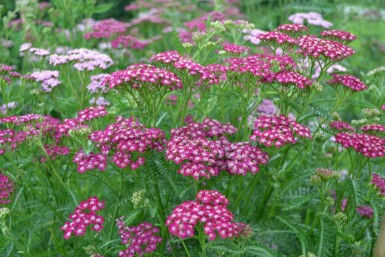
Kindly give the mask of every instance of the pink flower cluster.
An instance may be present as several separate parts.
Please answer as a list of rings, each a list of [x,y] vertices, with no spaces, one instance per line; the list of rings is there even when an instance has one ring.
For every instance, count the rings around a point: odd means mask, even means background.
[[[103,54],[93,50],[81,48],[79,49],[74,49],[69,51],[65,54],[61,55],[55,54],[51,55],[49,59],[49,63],[54,66],[60,65],[71,62],[75,62],[74,63],[73,67],[80,71],[85,71],[83,70],[92,71],[96,69],[94,68],[99,68],[104,70],[114,64],[113,60],[107,54]]]
[[[208,237],[209,240],[215,240],[218,234],[222,238],[233,238],[239,236],[246,226],[242,223],[237,223],[233,222],[233,215],[227,208],[229,201],[220,193],[214,190],[201,190],[196,196],[196,200],[185,202],[175,208],[170,216],[167,218],[166,223],[170,233],[181,238],[186,238],[194,236],[194,229],[200,222],[204,228],[204,232]]]
[[[116,122],[107,126],[105,130],[95,131],[90,136],[90,140],[98,147],[105,158],[112,150],[114,153],[111,160],[119,167],[124,168],[129,165],[133,170],[144,164],[144,157],[140,156],[140,154],[150,150],[163,151],[166,141],[164,132],[156,128],[148,128],[131,118],[126,119],[122,117],[117,117]],[[135,161],[133,155],[136,153],[137,158]]]
[[[88,108],[87,108],[78,112],[78,118],[77,118],[79,122],[91,121],[91,120],[106,116],[108,113],[104,106],[93,106]]]
[[[64,156],[69,154],[69,148],[65,146],[61,146],[53,144],[48,144],[43,146],[47,154],[51,160],[57,159],[55,158],[58,156]],[[46,161],[46,157],[41,157],[40,160],[41,162],[45,162]]]
[[[88,91],[89,91],[92,93],[104,93],[109,89],[103,85],[103,81],[110,75],[108,74],[99,74],[97,75],[91,76],[91,81],[89,85],[87,87]]]
[[[246,142],[230,143],[224,135],[235,133],[236,129],[231,124],[221,125],[218,121],[214,120],[205,119],[203,123],[191,123],[184,127],[172,130],[172,138],[167,144],[166,159],[171,160],[177,164],[181,164],[181,168],[177,172],[185,176],[190,176],[197,180],[202,176],[208,178],[219,175],[220,171],[226,171],[232,175],[246,175],[248,171],[253,174],[258,173],[260,164],[266,164],[268,161],[268,155],[256,147],[252,146]]]
[[[121,217],[116,220],[118,229],[121,236],[121,243],[124,245],[129,245],[127,249],[120,251],[118,257],[128,257],[143,256],[151,253],[156,250],[157,246],[156,245],[162,242],[162,238],[159,235],[159,229],[151,224],[146,222],[142,223],[137,226],[133,226],[129,227],[123,221],[124,217]]]
[[[368,132],[385,132],[385,126],[380,124],[368,124],[370,125],[365,125],[360,128],[361,131]]]
[[[242,58],[231,58],[224,61],[229,64],[227,69],[232,72],[240,74],[245,73],[250,73],[255,76],[258,76],[262,82],[273,82],[275,77],[275,72],[286,70],[296,66],[296,65],[293,59],[287,55],[279,56],[275,56],[259,54],[254,55]],[[276,65],[280,70],[277,71],[273,69]]]
[[[103,38],[109,38],[117,34],[121,34],[125,33],[128,26],[128,24],[124,22],[118,21],[114,19],[110,19],[101,20],[95,24],[94,25],[91,32],[86,33],[84,36],[85,39],[98,38],[96,39]]]
[[[174,63],[178,61],[183,58],[177,51],[173,50],[169,51],[163,52],[161,52],[153,55],[150,59],[151,61],[166,64]]]
[[[11,197],[11,196],[14,191],[14,186],[13,182],[9,179],[9,177],[3,174],[0,174],[0,204],[4,204],[2,205],[8,204],[12,202]]]
[[[85,233],[88,226],[93,225],[91,229],[98,232],[103,229],[104,219],[102,216],[96,214],[96,212],[105,208],[105,201],[100,201],[97,197],[93,196],[85,201],[83,201],[75,208],[74,212],[68,217],[73,221],[69,222],[67,221],[62,228],[60,229],[64,231],[64,239],[69,239],[72,235],[79,236],[83,236]]]
[[[373,135],[354,133],[341,132],[335,135],[336,142],[340,144],[345,148],[353,148],[355,151],[360,153],[369,158],[375,158],[385,156],[385,139]]]
[[[144,41],[140,41],[140,40],[130,35],[120,35],[115,38],[115,39],[111,41],[111,47],[114,48],[123,48],[140,49],[144,49],[148,44],[148,42]]]
[[[89,153],[85,153],[81,150],[82,151],[77,152],[74,157],[73,160],[77,165],[77,170],[79,173],[83,173],[88,170],[98,169],[100,170],[104,170],[107,166],[107,159],[105,155],[101,154],[96,154],[91,152]]]
[[[299,89],[305,89],[306,87],[310,87],[313,83],[313,81],[302,75],[296,72],[292,71],[282,71],[275,74],[275,80],[282,84],[287,84],[291,85],[292,84],[296,85]]]
[[[310,12],[308,13],[296,13],[288,17],[288,19],[292,22],[296,24],[302,24],[306,23],[312,25],[328,28],[334,25],[331,22],[324,20],[321,14],[314,12]]]
[[[279,26],[278,26],[276,30],[277,31],[281,31],[279,32],[290,34],[294,34],[301,33],[308,30],[309,29],[305,26],[301,24],[283,24]]]
[[[317,58],[322,55],[322,56],[333,61],[337,60],[341,60],[345,58],[349,57],[354,54],[354,50],[351,48],[339,42],[335,41],[318,38],[313,35],[305,35],[298,38],[298,44],[299,48],[297,52],[304,55]]]
[[[272,116],[259,116],[255,121],[254,127],[255,129],[250,139],[268,147],[274,145],[277,149],[287,144],[295,144],[298,140],[296,136],[312,139],[311,138],[310,130],[306,127],[283,115],[274,115]]]
[[[26,139],[40,135],[44,136],[44,138],[52,138],[56,141],[58,140],[59,136],[56,135],[56,130],[59,120],[53,118],[48,116],[43,117],[43,116],[36,114],[29,114],[22,116],[11,116],[0,119],[0,123],[11,123],[17,127],[23,125],[23,130],[18,131],[11,129],[0,130],[0,155],[4,155],[7,150],[15,150],[17,146],[24,142]]]
[[[229,53],[230,53],[238,55],[243,53],[247,53],[250,49],[250,48],[246,46],[233,44],[229,43],[224,43],[223,46],[223,50]]]
[[[60,80],[58,79],[59,75],[59,72],[57,71],[44,70],[44,71],[35,72],[30,75],[35,81],[40,82],[41,82],[42,87],[45,92],[51,92],[53,88],[54,88],[60,84],[61,84]]]
[[[28,123],[32,121],[36,121],[42,119],[43,117],[42,115],[38,114],[25,114],[27,115],[17,116],[10,116],[2,118],[0,118],[0,123],[11,123],[18,126],[24,123]]]
[[[12,79],[20,77],[20,75],[19,73],[14,71],[15,68],[5,64],[0,63],[0,80],[5,80],[9,85],[12,81]]]
[[[135,64],[130,66],[125,70],[116,71],[106,78],[105,83],[111,88],[115,88],[119,86],[125,85],[129,85],[131,88],[136,89],[140,88],[146,85],[150,86],[154,86],[156,89],[160,87],[164,87],[170,90],[182,89],[183,85],[181,79],[175,74],[167,70],[150,65],[142,64]]]
[[[33,48],[31,43],[25,43],[21,45],[19,51],[20,51],[22,55],[24,51],[25,52],[28,51],[34,55],[42,57],[50,55],[50,51],[45,49],[37,48]]]
[[[190,75],[195,76],[199,79],[197,85],[204,83],[210,85],[219,83],[219,79],[213,74],[205,67],[204,66],[187,59],[181,58],[183,59],[181,59],[174,63],[174,67],[180,70],[186,70]]]
[[[379,192],[384,198],[385,196],[385,179],[381,176],[377,174],[372,174],[371,183]]]
[[[356,39],[356,36],[348,32],[339,30],[329,30],[321,32],[321,36],[327,39],[329,39],[342,42],[343,43],[349,43]]]
[[[286,44],[287,45],[293,45],[297,44],[297,41],[288,35],[278,31],[273,31],[262,34],[261,34],[257,37],[262,41],[268,43],[276,43],[280,45]]]
[[[333,78],[334,79],[329,80],[327,83],[331,85],[342,85],[347,87],[353,90],[354,91],[360,91],[364,90],[368,88],[362,81],[355,77],[354,76],[345,74],[346,75],[332,74]]]
[[[364,218],[372,219],[371,218],[373,217],[374,213],[373,209],[369,206],[360,206],[356,209],[358,213],[358,214]]]
[[[334,121],[330,123],[330,128],[340,131],[354,131],[354,128],[349,124],[345,122],[341,121]]]

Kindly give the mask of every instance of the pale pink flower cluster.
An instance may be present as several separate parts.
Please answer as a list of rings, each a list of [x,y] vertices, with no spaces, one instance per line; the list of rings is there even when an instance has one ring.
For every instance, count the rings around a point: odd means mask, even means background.
[[[311,12],[307,13],[297,13],[290,16],[288,18],[290,21],[296,24],[307,24],[316,26],[320,26],[325,28],[329,28],[334,25],[331,22],[324,20],[321,14],[314,12]]]
[[[51,55],[49,59],[49,63],[54,66],[61,65],[66,63],[73,62],[73,67],[80,71],[86,70],[91,71],[97,68],[104,70],[114,64],[113,60],[106,54],[103,54],[93,50],[83,48],[79,49],[74,49],[69,51],[65,54],[61,55],[55,54]]]
[[[52,92],[53,88],[54,88],[61,84],[61,81],[57,78],[59,78],[59,73],[58,71],[45,70],[41,71],[35,72],[30,75],[35,81],[40,82],[41,82],[41,84],[43,91],[48,92]]]

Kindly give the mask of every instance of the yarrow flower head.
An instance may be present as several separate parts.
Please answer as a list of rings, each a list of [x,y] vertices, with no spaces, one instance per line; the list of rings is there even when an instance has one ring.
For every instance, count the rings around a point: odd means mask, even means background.
[[[371,218],[373,217],[374,213],[373,209],[369,206],[359,206],[358,208],[357,206],[357,210],[356,208],[358,214],[364,218],[372,219]]]
[[[173,50],[171,51],[161,52],[153,55],[150,59],[150,60],[154,62],[158,62],[164,64],[169,64],[174,63],[178,61],[183,58],[177,51]]]
[[[330,123],[330,128],[340,131],[354,131],[354,128],[349,124],[345,122],[341,121],[334,121]]]
[[[385,179],[381,176],[377,174],[372,174],[371,183],[378,191],[381,196],[385,197]]]
[[[114,48],[124,48],[139,49],[143,49],[150,43],[146,41],[142,41],[130,35],[120,35],[111,41],[111,47]]]
[[[294,144],[298,142],[297,136],[299,137],[311,139],[310,130],[306,127],[287,117],[283,115],[275,115],[273,116],[259,116],[255,121],[254,127],[255,129],[250,139],[266,146],[270,146],[274,145],[275,147],[279,148],[287,144]]]
[[[297,41],[288,35],[278,31],[273,31],[262,34],[261,34],[257,37],[262,41],[268,43],[275,43],[281,45],[285,44],[288,45],[296,45],[297,43]]]
[[[302,75],[296,72],[292,71],[282,71],[275,74],[275,80],[280,83],[283,84],[295,85],[300,89],[305,89],[306,87],[310,87],[313,83],[313,81]]]
[[[85,233],[88,226],[92,225],[91,229],[98,232],[103,229],[104,219],[102,216],[96,214],[96,212],[105,208],[105,201],[100,201],[97,197],[93,196],[86,200],[87,201],[82,201],[75,209],[73,213],[69,215],[69,219],[71,219],[71,222],[65,222],[64,226],[60,229],[64,231],[64,239],[69,239],[72,235],[79,236],[83,236]]]
[[[170,233],[181,238],[186,238],[194,236],[194,229],[200,222],[204,228],[204,232],[208,237],[209,240],[215,240],[218,234],[222,238],[232,238],[244,235],[242,233],[247,225],[242,223],[237,223],[233,221],[233,214],[227,209],[228,201],[225,196],[214,190],[201,190],[196,196],[196,200],[185,202],[175,208],[170,216],[167,218],[166,223]]]
[[[368,124],[370,125],[365,125],[360,128],[360,130],[365,132],[368,133],[372,132],[373,133],[380,133],[385,132],[385,126],[380,124]]]
[[[85,152],[81,150],[75,154],[74,159],[73,157],[73,162],[77,163],[77,169],[79,173],[83,173],[88,170],[98,169],[99,170],[104,170],[107,166],[107,158],[105,155],[101,154],[96,154],[91,152],[89,153],[85,153]]]
[[[88,91],[89,91],[92,93],[103,93],[107,92],[108,88],[103,85],[103,81],[110,75],[108,74],[100,74],[92,76],[91,77],[91,82],[87,87]]]
[[[326,28],[333,26],[333,25],[331,22],[324,20],[321,14],[314,12],[310,12],[308,13],[296,13],[288,17],[288,19],[292,22],[296,24],[304,24],[306,23],[310,25],[319,26]]]
[[[305,35],[298,38],[298,43],[299,49],[297,52],[306,56],[317,58],[322,55],[322,56],[333,61],[340,60],[347,58],[354,54],[354,50],[351,48],[339,42],[331,40],[322,39],[317,37],[313,35]]]
[[[87,108],[78,112],[78,120],[79,122],[90,121],[97,118],[106,116],[108,113],[104,106],[94,106]]]
[[[305,26],[301,24],[283,24],[279,26],[278,26],[276,30],[277,31],[291,35],[295,35],[299,33],[301,33],[308,30],[309,29]]]
[[[350,133],[346,132],[341,132],[335,135],[336,142],[340,144],[345,148],[353,148],[355,151],[360,153],[369,158],[374,158],[381,157],[385,156],[385,139],[372,135],[366,134],[362,134],[351,132]]]
[[[156,245],[162,242],[162,238],[159,235],[159,229],[151,224],[146,222],[142,223],[137,226],[127,226],[124,221],[124,217],[121,217],[116,220],[118,229],[121,236],[121,243],[124,245],[128,245],[128,248],[119,252],[119,257],[128,257],[143,256],[151,253],[156,250],[157,246]]]
[[[111,88],[116,88],[124,86],[122,85],[127,85],[134,89],[139,89],[147,85],[149,86],[153,86],[155,89],[164,88],[171,90],[181,89],[183,86],[181,79],[175,74],[167,70],[150,65],[144,64],[135,64],[130,66],[125,70],[121,70],[113,73],[108,77],[106,79],[104,83]]]
[[[321,36],[327,39],[329,39],[342,42],[343,43],[349,43],[356,39],[356,36],[348,32],[339,30],[328,30],[321,32]]]
[[[114,64],[113,60],[107,54],[103,54],[93,50],[82,48],[78,49],[74,49],[69,51],[65,54],[61,55],[55,54],[51,55],[49,59],[49,63],[54,66],[61,65],[66,63],[73,62],[73,67],[80,71],[88,70],[89,71],[95,70],[95,68],[99,68],[104,70]]]
[[[244,53],[247,53],[250,49],[249,47],[245,46],[239,45],[228,43],[224,43],[223,46],[223,50],[229,53],[237,55]]]
[[[108,125],[105,130],[95,131],[90,136],[90,140],[97,146],[104,156],[106,156],[111,152],[113,152],[112,160],[118,167],[123,168],[130,166],[133,170],[144,164],[145,158],[139,154],[150,150],[163,151],[166,142],[164,133],[162,130],[155,128],[148,128],[131,118],[126,119],[122,117],[118,117],[115,123]],[[132,154],[136,153],[136,161]]]
[[[248,171],[253,174],[258,173],[260,164],[266,164],[268,161],[268,155],[256,147],[252,146],[246,142],[231,143],[226,139],[225,134],[234,134],[236,130],[231,124],[221,125],[218,121],[206,119],[203,123],[191,123],[184,127],[172,130],[172,138],[167,144],[167,149],[166,153],[167,159],[182,165],[178,173],[186,176],[190,176],[197,180],[202,177],[208,178],[219,175],[220,171],[225,171],[232,175],[246,175]]]
[[[0,204],[4,205],[12,202],[11,197],[11,196],[14,191],[14,185],[13,181],[9,179],[9,177],[3,174],[0,174]]]
[[[332,74],[333,78],[334,79],[329,80],[327,83],[331,85],[342,85],[351,89],[354,91],[360,91],[364,90],[368,88],[362,81],[355,77],[351,75],[345,74],[346,75]]]
[[[86,33],[84,36],[85,39],[98,38],[96,39],[103,38],[109,38],[115,35],[125,33],[129,24],[124,22],[118,21],[114,19],[106,19],[100,21],[95,24],[94,25],[91,32]]]
[[[44,70],[46,71],[41,71],[32,73],[31,76],[35,81],[43,83],[41,84],[44,92],[50,92],[53,90],[52,89],[61,84],[61,81],[57,78],[59,78],[59,73],[60,72],[56,71]]]
[[[219,82],[219,78],[212,73],[204,66],[187,59],[181,58],[183,59],[180,59],[174,63],[174,67],[178,69],[183,71],[187,71],[190,75],[195,76],[200,80],[195,84],[198,86],[202,85],[200,84],[205,84],[209,85],[216,84]]]

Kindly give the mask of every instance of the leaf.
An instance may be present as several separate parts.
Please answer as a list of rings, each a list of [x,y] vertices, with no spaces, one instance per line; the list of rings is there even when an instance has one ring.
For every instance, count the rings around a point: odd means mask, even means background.
[[[294,199],[291,199],[289,204],[284,207],[283,210],[286,211],[294,209],[301,206],[302,205],[307,202],[311,200],[316,199],[318,195],[316,194],[311,194],[309,195],[305,195],[298,197]]]
[[[93,12],[94,13],[103,13],[111,9],[114,5],[115,4],[108,3],[104,3],[106,4],[101,4],[94,7]]]

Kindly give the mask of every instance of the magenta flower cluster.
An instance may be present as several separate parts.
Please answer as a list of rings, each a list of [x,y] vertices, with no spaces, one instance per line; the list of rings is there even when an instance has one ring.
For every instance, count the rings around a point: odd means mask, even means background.
[[[86,39],[97,38],[95,39],[105,38],[109,38],[113,36],[118,34],[122,34],[126,32],[128,25],[127,23],[115,20],[116,19],[110,18],[112,19],[105,19],[98,22],[93,26],[92,31],[85,34],[84,37]]]
[[[284,33],[277,31],[273,31],[262,34],[261,34],[257,37],[262,41],[268,43],[275,43],[281,45],[285,44],[288,45],[295,45],[297,44],[297,40],[294,39],[288,35]]]
[[[105,201],[100,201],[97,197],[93,196],[86,200],[87,201],[82,201],[75,209],[73,213],[69,216],[70,222],[67,221],[61,228],[64,232],[64,239],[69,239],[72,235],[77,236],[82,236],[86,233],[87,227],[92,225],[92,230],[98,232],[103,229],[104,220],[103,216],[95,214],[96,212],[105,208]]]
[[[372,135],[366,134],[362,134],[351,132],[349,133],[345,132],[341,132],[335,135],[336,142],[340,144],[345,148],[353,148],[355,151],[360,153],[369,158],[375,158],[385,156],[385,139]]]
[[[115,123],[109,125],[103,130],[93,132],[89,137],[92,142],[97,146],[106,160],[109,153],[113,152],[112,160],[118,167],[123,168],[129,166],[133,170],[144,164],[145,159],[140,154],[150,150],[163,151],[166,142],[164,133],[162,130],[155,128],[147,128],[138,122],[133,118],[126,119],[122,117],[117,117]],[[135,161],[135,156],[137,157]]]
[[[317,37],[313,35],[305,35],[298,38],[298,44],[299,48],[297,52],[306,56],[317,58],[322,56],[333,61],[339,61],[348,57],[354,54],[354,50],[351,48],[339,42],[331,40],[322,39]]]
[[[170,90],[180,89],[183,87],[181,79],[175,74],[165,69],[159,68],[152,65],[142,64],[135,64],[130,66],[125,70],[121,70],[113,73],[108,77],[106,78],[105,83],[111,88],[116,88],[125,85],[127,85],[134,89],[138,89],[146,85],[152,85],[155,89],[162,88],[166,88]]]
[[[378,191],[381,196],[385,197],[385,179],[381,176],[377,174],[372,174],[371,183]]]
[[[116,221],[120,236],[121,236],[121,243],[124,245],[128,245],[128,248],[119,252],[119,257],[127,257],[144,256],[150,254],[156,250],[158,244],[162,242],[162,239],[159,235],[159,229],[150,223],[144,222],[136,226],[127,226],[123,220],[124,216],[117,219]]]
[[[255,120],[254,129],[253,133],[250,139],[268,147],[273,146],[279,148],[287,144],[295,144],[298,140],[297,136],[299,137],[311,139],[311,134],[309,129],[303,125],[283,115],[274,115],[272,116],[260,116]]]
[[[92,170],[97,169],[104,171],[107,166],[107,159],[105,155],[101,154],[97,154],[90,152],[91,153],[86,153],[82,150],[75,154],[73,160],[77,165],[77,170],[79,173],[83,173],[88,170]]]
[[[203,177],[209,178],[213,176],[218,176],[221,171],[226,171],[232,175],[246,175],[248,171],[253,174],[258,173],[260,164],[266,164],[268,161],[268,155],[256,147],[252,146],[246,142],[230,143],[225,135],[230,135],[235,133],[236,129],[230,124],[223,125],[215,120],[205,119],[203,123],[191,123],[184,127],[172,130],[172,138],[167,144],[166,159],[171,160],[177,164],[181,164],[181,168],[177,172],[185,176],[190,176],[196,179]]]
[[[218,234],[222,238],[233,238],[238,236],[241,234],[245,227],[243,223],[237,223],[233,221],[233,214],[226,208],[229,203],[225,196],[214,190],[203,190],[198,192],[195,200],[185,202],[175,208],[170,216],[167,218],[166,223],[170,233],[181,238],[194,237],[194,228],[199,224],[203,225],[204,232],[207,236],[209,240],[215,240]]]
[[[385,126],[381,124],[367,124],[369,125],[365,125],[360,128],[361,131],[368,132],[385,132]]]
[[[238,45],[230,43],[224,43],[223,46],[223,50],[229,53],[238,55],[243,53],[247,53],[250,49],[249,47],[241,45]]]
[[[279,26],[278,26],[276,30],[284,33],[291,34],[295,34],[304,32],[308,30],[308,29],[305,25],[299,24],[283,24]]]
[[[0,204],[4,205],[12,202],[11,197],[11,196],[14,191],[14,185],[13,181],[9,179],[9,177],[3,174],[0,174]]]
[[[343,43],[349,43],[356,39],[356,36],[348,32],[340,30],[329,30],[321,32],[321,36],[327,39],[329,39],[339,41]]]
[[[329,80],[327,83],[331,85],[342,85],[354,91],[360,91],[364,90],[368,88],[363,82],[356,77],[347,74],[343,75],[337,74],[332,74],[333,78],[334,79]]]
[[[358,214],[364,218],[372,219],[371,218],[373,217],[374,213],[373,209],[369,206],[359,206],[358,208],[357,206],[357,210],[356,208]]]
[[[310,87],[313,83],[313,81],[302,75],[294,71],[282,71],[275,74],[275,80],[282,84],[286,85],[287,84],[291,85],[295,85],[300,89],[305,89],[306,87]]]
[[[354,131],[354,128],[348,123],[341,121],[334,121],[330,123],[330,128],[340,131]]]

